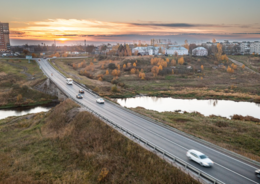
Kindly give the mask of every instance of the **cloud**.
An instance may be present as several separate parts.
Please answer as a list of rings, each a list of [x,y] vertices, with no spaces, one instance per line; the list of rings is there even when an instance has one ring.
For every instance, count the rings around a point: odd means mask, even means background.
[[[245,30],[252,33],[256,32],[256,25],[241,25],[235,24],[231,25],[221,24],[203,24],[181,23],[148,22],[138,22],[134,23],[120,22],[109,22],[93,20],[77,19],[49,19],[44,21],[40,21],[23,23],[23,25],[14,29],[10,28],[11,30],[11,38],[17,37],[21,38],[32,39],[37,39],[41,38],[50,40],[62,38],[63,37],[67,39],[79,39],[83,37],[89,40],[93,40],[101,37],[108,38],[111,36],[116,37],[123,37],[127,35],[131,36],[136,35],[165,35],[202,34],[233,34],[234,32],[239,33],[239,32],[243,33]]]

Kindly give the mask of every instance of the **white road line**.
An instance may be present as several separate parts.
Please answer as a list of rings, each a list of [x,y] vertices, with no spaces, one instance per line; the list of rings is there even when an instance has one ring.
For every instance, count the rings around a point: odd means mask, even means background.
[[[214,164],[218,165],[223,168],[230,171],[230,172],[234,172],[233,173],[238,175],[254,183],[259,184],[259,183],[252,180],[242,175],[240,175],[240,174],[233,171],[217,163]]]
[[[151,130],[145,128],[145,127],[138,125],[140,124],[132,123],[134,124],[139,127],[140,127],[145,130],[156,135],[169,142],[176,145],[181,148],[187,151],[188,149],[189,151],[189,149],[182,146],[166,138]],[[238,160],[227,155],[215,150],[204,145],[193,140],[179,134],[178,135],[188,140],[196,143],[206,148],[216,152],[220,154],[224,155],[237,161],[241,163],[249,166],[253,168],[252,166]],[[254,183],[258,184],[258,183],[238,173],[236,173],[236,172],[221,165],[216,163],[216,165],[218,165],[223,168],[240,176]],[[160,127],[161,128],[165,128],[158,125],[156,125]],[[145,120],[149,122],[151,121]],[[168,130],[167,128],[166,130]],[[171,132],[173,132],[172,130]],[[255,169],[257,169],[256,167]]]

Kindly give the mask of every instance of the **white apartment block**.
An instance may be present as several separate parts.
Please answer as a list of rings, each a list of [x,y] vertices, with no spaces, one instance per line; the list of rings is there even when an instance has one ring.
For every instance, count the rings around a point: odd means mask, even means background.
[[[252,42],[250,45],[250,54],[256,53],[254,54],[260,54],[260,42],[258,41],[254,41],[256,42]]]

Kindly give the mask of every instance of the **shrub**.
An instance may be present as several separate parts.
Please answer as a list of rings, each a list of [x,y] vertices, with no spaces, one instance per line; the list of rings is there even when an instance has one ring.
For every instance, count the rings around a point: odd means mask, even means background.
[[[111,87],[111,91],[114,92],[118,92],[118,89],[116,85],[114,85]]]

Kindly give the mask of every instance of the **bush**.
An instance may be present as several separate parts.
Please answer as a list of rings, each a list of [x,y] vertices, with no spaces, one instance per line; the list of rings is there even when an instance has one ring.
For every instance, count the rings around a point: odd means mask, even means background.
[[[116,85],[114,85],[111,87],[111,91],[114,92],[118,92],[118,89]]]
[[[112,70],[117,68],[115,64],[113,63],[109,63],[108,66],[108,68]]]

